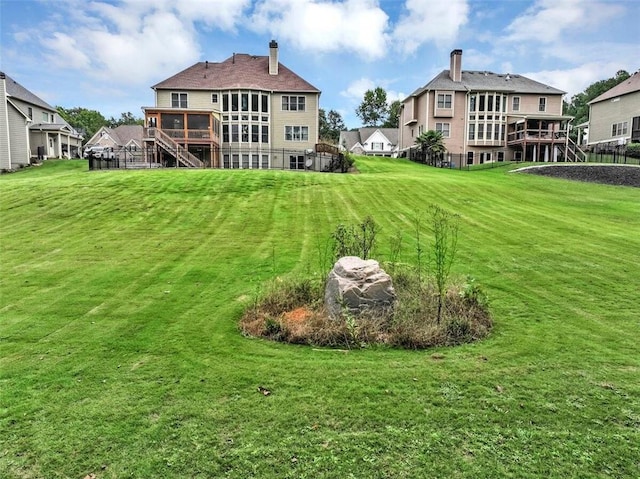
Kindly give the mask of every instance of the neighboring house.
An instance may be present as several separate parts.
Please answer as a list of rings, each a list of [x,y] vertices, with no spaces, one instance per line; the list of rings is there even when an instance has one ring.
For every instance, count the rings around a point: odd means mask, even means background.
[[[581,153],[568,137],[569,124],[573,117],[562,115],[564,92],[555,88],[516,74],[497,74],[486,71],[462,71],[462,50],[456,49],[450,54],[450,69],[443,71],[423,87],[418,89],[402,102],[400,117],[400,150],[405,151],[415,146],[416,138],[427,130],[441,131],[448,153],[458,155],[463,163],[470,164],[512,160],[543,161],[576,160]]]
[[[640,142],[640,71],[635,73],[629,78],[589,102],[588,140],[587,145],[592,148],[597,145],[614,146]]]
[[[127,161],[128,162],[137,162],[142,161],[143,155],[142,151],[143,141],[143,125],[121,125],[113,129],[105,126],[101,127],[85,145],[85,157],[90,150],[96,147],[108,148],[110,153],[109,157]]]
[[[365,155],[393,157],[397,156],[398,146],[398,128],[387,128],[365,127],[356,130],[348,131],[341,131],[339,139],[339,147],[352,153]]]
[[[315,150],[319,129],[319,90],[278,61],[278,43],[270,41],[268,57],[245,54],[235,54],[220,63],[200,62],[153,86],[155,93],[155,107],[143,107],[145,119],[145,151],[153,152],[153,158],[148,157],[147,161],[186,166],[224,168],[252,168],[317,169],[318,156]]]
[[[54,108],[11,78],[5,74],[0,72],[0,170],[10,170],[29,164],[32,158],[43,159],[54,157],[67,158],[79,156],[82,140],[82,136],[60,117]]]

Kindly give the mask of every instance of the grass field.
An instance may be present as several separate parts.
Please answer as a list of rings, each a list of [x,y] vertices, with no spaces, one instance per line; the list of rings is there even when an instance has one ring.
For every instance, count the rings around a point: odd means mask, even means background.
[[[360,175],[243,171],[180,170],[88,172],[86,161],[52,162],[0,178],[0,478],[208,478],[636,478],[640,476],[640,189],[578,183],[507,172],[508,167],[472,172],[430,168],[396,159],[357,159]],[[495,329],[486,341],[461,347],[416,351],[376,348],[346,352],[280,344],[242,337],[237,328],[239,316],[269,279],[290,273],[317,274],[320,247],[338,222],[357,222],[370,214],[381,227],[377,259],[388,257],[390,237],[400,231],[405,235],[402,261],[415,261],[413,218],[434,202],[461,216],[458,259],[453,273],[473,275],[490,297]],[[258,392],[258,386],[271,390],[269,397]]]

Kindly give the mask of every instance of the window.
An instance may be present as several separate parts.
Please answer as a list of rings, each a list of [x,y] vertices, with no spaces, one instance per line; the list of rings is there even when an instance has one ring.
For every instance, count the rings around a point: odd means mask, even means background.
[[[612,136],[617,136],[626,135],[628,132],[628,122],[619,122],[621,123],[616,123],[612,125]]]
[[[488,95],[487,98],[487,111],[493,111],[493,107],[494,97],[493,95]]]
[[[239,140],[239,125],[235,124],[234,124],[232,125],[231,126],[231,142],[238,142]]]
[[[230,94],[227,93],[223,94],[223,111],[229,111],[229,95]]]
[[[518,96],[512,98],[512,111],[517,112],[515,111],[520,111],[520,97],[516,97]]]
[[[483,140],[484,138],[484,124],[479,124],[478,127],[478,133],[477,137],[479,140]]]
[[[269,143],[269,129],[268,125],[263,125],[262,128],[262,137],[261,139],[262,143]]]
[[[292,96],[282,95],[282,111],[305,111],[305,96]]]
[[[165,130],[184,130],[184,114],[164,114],[164,112],[161,116],[161,128]]]
[[[254,112],[258,112],[259,110],[259,95],[256,93],[252,93],[251,106],[251,111]]]
[[[232,93],[231,96],[231,107],[232,111],[238,111],[238,94],[236,93]]]
[[[251,141],[255,143],[259,142],[259,125],[255,125],[255,124],[251,126],[252,131],[251,136]]]
[[[468,139],[471,140],[475,140],[475,124],[471,123],[470,125],[469,123],[469,128]]]
[[[241,130],[242,134],[241,139],[242,142],[249,142],[249,125],[245,124],[242,124],[241,126]]]
[[[308,141],[308,126],[285,126],[285,141]]]
[[[290,155],[290,169],[304,169],[304,157],[303,155],[299,155],[295,156],[294,155]]]
[[[248,93],[242,93],[241,96],[241,110],[244,112],[248,111],[249,107],[249,97]]]
[[[229,125],[225,124],[222,125],[223,138],[223,142],[228,143],[229,141]]]
[[[42,122],[48,122],[48,113],[46,112],[42,112]]]
[[[503,151],[499,151],[498,153],[497,151],[497,161],[499,162],[503,162],[504,160],[504,153]]]
[[[486,138],[487,140],[491,140],[492,138],[492,134],[493,124],[490,123],[486,125]]]
[[[268,113],[268,96],[264,94],[261,96],[262,110],[260,110],[264,113]]]
[[[476,110],[476,95],[472,95],[470,98],[469,111],[471,112],[475,112]]]
[[[29,119],[33,120],[33,109],[30,107],[28,107],[28,115]]]
[[[211,98],[212,103],[218,103],[218,93],[212,93]]]
[[[442,133],[443,138],[449,138],[450,136],[450,123],[436,123],[436,131],[438,131]]]
[[[188,104],[187,93],[171,93],[171,104],[172,108],[187,108]]]
[[[539,112],[545,112],[546,110],[546,97],[540,97],[539,100]]]
[[[451,108],[452,104],[452,95],[450,94],[438,94],[437,105],[438,108]]]
[[[380,151],[384,150],[384,143],[382,142],[372,142],[371,146],[371,150],[374,151]]]
[[[472,165],[474,161],[474,153],[473,151],[469,151],[467,154],[467,163],[468,165]]]

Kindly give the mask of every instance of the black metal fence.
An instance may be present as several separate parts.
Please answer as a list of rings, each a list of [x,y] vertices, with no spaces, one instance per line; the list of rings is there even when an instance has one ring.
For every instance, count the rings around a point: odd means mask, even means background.
[[[315,149],[300,150],[286,149],[255,149],[231,147],[217,148],[213,150],[209,148],[196,147],[189,150],[192,155],[197,159],[201,168],[214,169],[261,169],[330,172],[346,172],[350,166],[343,154],[333,151],[315,151]],[[99,156],[91,155],[87,158],[90,170],[135,169],[174,168],[189,167],[188,162],[178,160],[178,152],[155,146],[144,149],[138,149],[136,155],[123,158],[116,154],[103,154]]]
[[[505,161],[496,156],[498,161],[492,161],[474,164],[473,157],[464,154],[444,153],[434,153],[418,147],[408,149],[405,156],[412,161],[434,167],[441,168],[464,170],[468,171],[480,169],[501,167],[513,163],[510,161]]]
[[[640,165],[640,158],[635,156],[635,153],[630,152],[622,145],[620,146],[596,146],[585,152],[587,162],[625,164],[636,165]]]

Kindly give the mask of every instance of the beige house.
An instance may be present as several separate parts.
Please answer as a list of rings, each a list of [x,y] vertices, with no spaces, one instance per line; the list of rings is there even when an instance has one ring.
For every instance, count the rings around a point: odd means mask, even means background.
[[[148,161],[177,166],[241,169],[251,168],[320,169],[321,156],[315,149],[318,142],[319,122],[319,90],[279,62],[277,42],[270,41],[268,57],[237,53],[219,63],[200,62],[153,86],[155,94],[155,107],[143,107],[145,119],[144,143]]]
[[[631,77],[589,102],[588,140],[587,144],[590,148],[600,146],[611,147],[640,142],[640,72],[636,72]]]
[[[402,102],[400,117],[400,150],[406,154],[410,148],[416,148],[416,138],[428,129],[442,132],[447,152],[464,164],[475,164],[499,161],[521,160],[528,161],[579,161],[583,154],[568,137],[569,124],[572,118],[562,114],[564,92],[555,88],[516,74],[498,74],[486,71],[468,71],[462,69],[462,50],[456,49],[450,54],[450,68],[442,72],[424,86],[418,89]]]
[[[82,142],[82,136],[60,117],[56,110],[51,106],[4,73],[0,72],[0,170],[12,170],[29,164],[32,159],[43,160],[49,158],[68,158],[80,156],[80,150]]]
[[[103,126],[86,142],[84,156],[86,157],[92,149],[101,152],[95,157],[106,157],[120,160],[132,163],[141,163],[143,156],[143,149],[142,151],[143,126],[139,125],[121,125],[115,128]],[[108,149],[108,154],[102,153]]]

